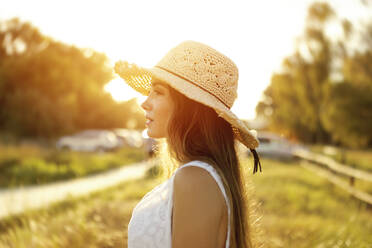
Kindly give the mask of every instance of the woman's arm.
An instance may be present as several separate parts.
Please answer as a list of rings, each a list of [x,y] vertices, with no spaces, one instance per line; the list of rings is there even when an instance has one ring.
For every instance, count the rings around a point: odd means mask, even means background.
[[[217,248],[218,234],[224,208],[224,198],[214,178],[205,170],[199,167],[191,166],[180,169],[174,178],[172,232],[172,248],[202,248]]]

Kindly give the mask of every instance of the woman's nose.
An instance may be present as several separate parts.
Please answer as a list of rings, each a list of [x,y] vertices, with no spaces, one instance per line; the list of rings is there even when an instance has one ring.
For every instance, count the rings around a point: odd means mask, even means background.
[[[141,104],[141,107],[145,110],[149,110],[150,108],[148,100],[150,98],[147,97],[145,101]]]

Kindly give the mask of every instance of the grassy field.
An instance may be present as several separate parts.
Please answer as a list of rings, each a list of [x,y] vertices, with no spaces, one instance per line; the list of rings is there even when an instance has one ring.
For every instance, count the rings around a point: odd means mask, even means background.
[[[362,150],[331,147],[317,145],[311,147],[311,150],[317,153],[323,154],[333,158],[337,161],[353,168],[372,173],[372,151],[366,149]],[[372,194],[372,190],[371,183],[358,179],[354,181],[353,187],[367,193]],[[350,182],[350,178],[342,175],[338,176],[343,177],[346,182]],[[327,150],[330,151],[332,152],[327,152]]]
[[[252,177],[255,185],[257,197],[262,204],[262,226],[267,235],[268,247],[372,247],[372,209],[351,197],[349,195],[326,180],[299,166],[297,162],[288,163],[284,164],[279,162],[267,160],[264,163],[265,172],[261,175]]]
[[[139,148],[123,148],[114,152],[100,153],[88,153],[68,151],[60,151],[53,148],[44,147],[30,144],[18,145],[6,145],[0,144],[0,188],[8,188],[29,185],[43,184],[58,181],[76,178],[101,172],[110,169],[115,168],[143,160],[146,155],[144,150]]]
[[[318,145],[313,145],[315,146],[311,146],[311,150],[318,153],[324,154],[331,157],[337,161],[344,164],[348,165],[354,168],[366,171],[372,172],[372,150],[370,149],[351,149],[335,147],[331,147],[330,149],[326,147]],[[332,151],[332,154],[325,152],[328,150],[327,149]]]
[[[372,241],[372,210],[351,197],[346,193],[319,177],[299,166],[297,162],[289,162],[285,163],[262,159],[263,173],[254,175],[247,174],[254,184],[255,191],[250,195],[257,200],[260,206],[256,213],[262,216],[260,223],[264,234],[259,237],[266,242],[266,247],[292,247],[299,248],[303,247],[328,248],[343,247],[364,248],[371,247]],[[40,247],[67,248],[90,247],[94,248],[127,247],[127,226],[133,208],[143,195],[160,182],[158,178],[149,176],[144,179],[129,182],[77,200],[71,199],[43,210],[31,212],[4,220],[0,222],[0,248],[33,248]],[[252,161],[244,161],[249,163],[249,169]]]

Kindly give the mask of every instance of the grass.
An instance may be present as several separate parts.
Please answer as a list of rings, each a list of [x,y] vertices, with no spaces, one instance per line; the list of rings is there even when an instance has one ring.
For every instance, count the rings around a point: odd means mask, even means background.
[[[256,187],[256,193],[258,200],[261,204],[262,216],[262,225],[264,230],[267,234],[266,239],[269,247],[317,247],[321,248],[326,247],[369,247],[372,242],[372,223],[368,220],[372,220],[372,211],[366,205],[351,197],[349,195],[326,180],[299,166],[297,162],[287,163],[286,164],[270,160],[264,160],[264,174],[252,177]]]
[[[319,145],[315,145],[310,148],[313,152],[321,153],[331,157],[337,161],[344,164],[348,165],[354,168],[366,171],[372,172],[372,150],[370,149],[350,149],[346,148],[332,147],[332,150],[336,153],[332,154],[325,154],[324,149],[326,148],[323,146]]]
[[[255,211],[262,216],[260,221],[263,234],[259,238],[266,243],[266,247],[291,247],[300,248],[304,247],[319,248],[349,247],[358,248],[371,247],[372,241],[372,211],[364,205],[330,183],[301,167],[295,162],[279,162],[271,160],[262,159],[263,172],[252,176],[247,174],[254,184],[254,190],[250,195],[256,199],[260,207]],[[130,219],[131,211],[144,194],[161,182],[157,177],[146,176],[147,178],[129,182],[80,199],[72,199],[45,209],[31,212],[15,217],[9,218],[0,222],[0,247],[9,248],[17,247],[22,248],[47,248],[110,247],[127,247],[127,225]],[[250,168],[253,161],[244,160]]]
[[[75,178],[90,175],[143,160],[145,157],[145,153],[143,149],[135,148],[123,148],[115,152],[101,153],[88,153],[69,151],[60,151],[53,148],[46,148],[41,146],[29,144],[19,145],[2,145],[0,147],[0,188],[10,188],[29,185],[35,185],[42,184]]]
[[[147,177],[147,178],[134,181],[129,181],[118,186],[78,199],[71,199],[42,210],[36,211],[31,211],[24,214],[8,218],[0,222],[0,248],[26,248],[61,247],[76,248],[83,247],[98,248],[127,247],[127,236],[126,232],[132,210],[142,196],[159,183],[159,179]]]
[[[332,147],[331,148],[334,154],[326,154],[327,147],[319,145],[315,145],[310,148],[313,152],[324,154],[331,157],[337,161],[344,164],[357,169],[371,173],[372,173],[372,150],[366,149],[362,150]],[[372,194],[372,190],[371,183],[363,180],[356,179],[353,186],[357,189],[367,193]],[[345,182],[350,182],[350,178],[340,175],[344,178]]]

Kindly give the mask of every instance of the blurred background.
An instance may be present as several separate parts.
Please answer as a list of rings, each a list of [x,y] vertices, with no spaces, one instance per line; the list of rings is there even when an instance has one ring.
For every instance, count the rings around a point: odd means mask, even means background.
[[[162,167],[152,161],[157,141],[146,136],[144,111],[139,106],[145,100],[113,73],[113,65],[118,59],[146,67],[154,66],[170,48],[185,40],[193,40],[205,43],[227,55],[237,64],[239,71],[238,97],[232,109],[249,127],[258,131],[260,146],[257,150],[262,159],[263,173],[251,177],[251,171],[247,171],[247,177],[255,188],[252,192],[259,221],[257,240],[268,247],[372,247],[372,0],[333,0],[191,1],[27,1],[15,0],[0,3],[0,247],[126,247],[126,232],[132,209],[143,195],[164,180],[158,175]],[[124,179],[116,184],[101,188],[98,192],[90,185],[82,196],[53,201],[56,183],[68,184],[74,180],[121,170],[143,162],[156,165],[145,171],[140,178]],[[251,168],[252,159],[245,147],[239,147],[243,164]],[[29,188],[47,197],[51,202],[32,207],[33,202],[42,202]],[[108,175],[106,181],[112,180]]]

